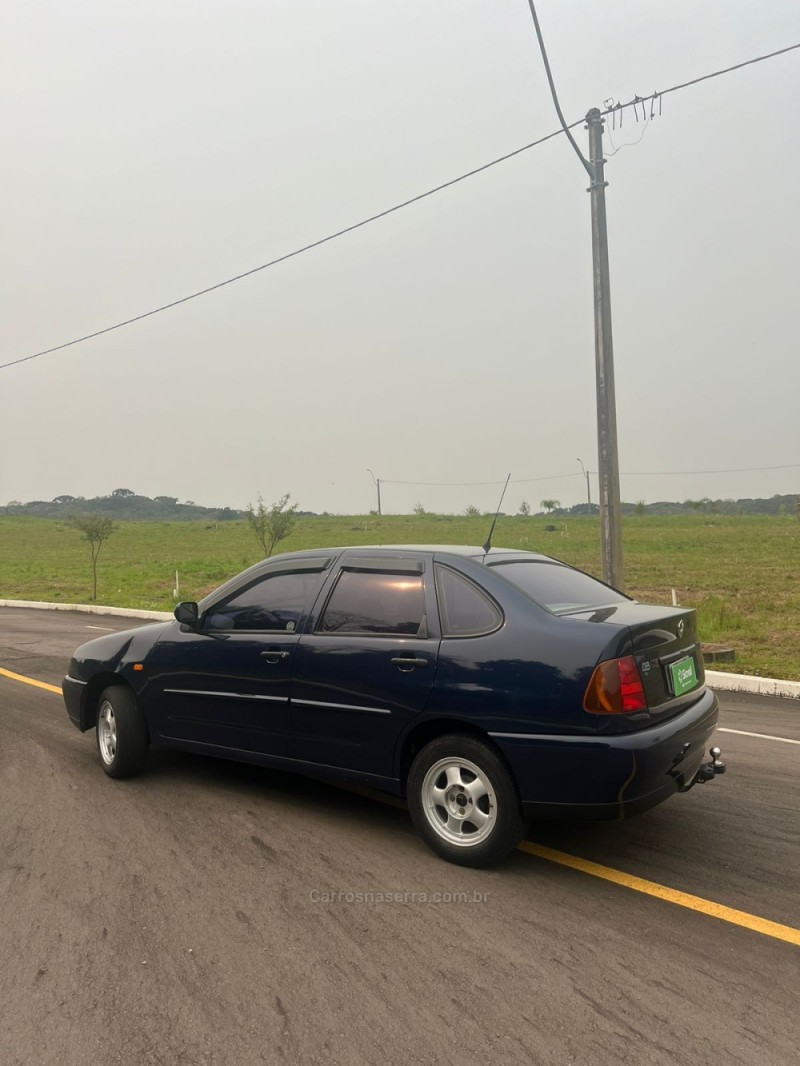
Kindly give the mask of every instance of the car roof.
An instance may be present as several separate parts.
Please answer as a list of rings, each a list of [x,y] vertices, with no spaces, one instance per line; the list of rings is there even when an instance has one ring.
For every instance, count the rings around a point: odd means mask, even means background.
[[[493,559],[499,556],[522,556],[550,561],[549,557],[522,549],[492,547],[486,554],[481,546],[442,544],[371,544],[369,545],[350,545],[330,546],[285,553],[269,557],[270,561],[319,555],[328,552],[359,551],[371,552],[436,553],[444,553],[469,558],[482,558],[487,554]]]
[[[372,554],[379,558],[384,552],[387,558],[397,558],[397,554],[433,553],[477,560],[483,560],[487,554],[494,560],[504,559],[544,561],[554,563],[558,561],[544,555],[519,549],[501,548],[490,548],[489,553],[485,553],[482,547],[461,545],[437,545],[401,544],[397,545],[361,545],[321,547],[277,554],[261,560],[233,577],[211,592],[199,602],[201,606],[242,581],[256,576],[273,564],[290,563],[294,560],[315,559],[325,555],[337,557],[346,552],[362,552]]]

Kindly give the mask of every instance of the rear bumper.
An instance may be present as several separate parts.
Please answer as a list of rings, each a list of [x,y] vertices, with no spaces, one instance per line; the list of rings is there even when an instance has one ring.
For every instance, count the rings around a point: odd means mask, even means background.
[[[668,721],[634,733],[607,737],[561,736],[526,734],[491,734],[512,768],[517,783],[525,815],[529,817],[557,817],[616,820],[638,814],[662,802],[675,792],[688,789],[708,757],[706,752],[718,718],[718,702],[714,693],[707,688],[692,706]]]

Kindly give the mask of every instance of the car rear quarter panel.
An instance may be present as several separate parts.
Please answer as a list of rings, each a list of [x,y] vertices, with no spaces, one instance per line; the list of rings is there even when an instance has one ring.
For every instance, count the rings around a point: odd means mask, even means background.
[[[717,722],[718,704],[711,690],[699,689],[678,703],[669,719],[655,723],[650,715],[589,715],[583,708],[583,698],[593,669],[600,660],[631,653],[631,634],[627,626],[550,614],[489,572],[480,575],[482,585],[495,595],[505,614],[504,626],[488,636],[442,640],[434,690],[424,718],[430,720],[440,716],[488,733],[503,753],[514,774],[527,815],[621,818],[648,808],[692,781]]]
[[[508,761],[516,779],[525,813],[532,817],[569,817],[599,819],[619,819],[643,812],[692,782],[702,762],[717,721],[718,702],[712,690],[703,689],[698,694],[694,704],[666,722],[634,733],[606,737],[544,736],[493,737]]]
[[[504,614],[504,623],[496,632],[476,637],[445,638],[441,641],[436,679],[427,714],[462,718],[472,725],[485,730],[594,734],[619,729],[609,717],[588,716],[583,709],[583,698],[594,667],[601,658],[626,653],[630,639],[627,627],[557,616],[533,603],[526,595],[488,569],[467,560],[447,563],[478,581],[497,600]]]

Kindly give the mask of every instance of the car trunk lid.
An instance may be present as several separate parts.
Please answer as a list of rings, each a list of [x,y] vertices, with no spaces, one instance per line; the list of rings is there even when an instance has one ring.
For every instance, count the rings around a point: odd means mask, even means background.
[[[579,612],[570,612],[570,616],[600,623],[609,623],[627,628],[630,636],[630,648],[628,653],[633,655],[638,668],[650,712],[654,715],[678,710],[687,703],[692,701],[704,686],[705,676],[700,645],[697,635],[696,613],[693,609],[650,606],[630,601]]]

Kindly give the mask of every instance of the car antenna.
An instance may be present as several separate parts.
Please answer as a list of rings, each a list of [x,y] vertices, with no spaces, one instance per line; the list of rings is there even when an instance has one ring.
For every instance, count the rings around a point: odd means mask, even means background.
[[[484,553],[484,561],[491,547],[491,540],[500,511],[504,497],[511,476],[510,472],[505,483],[491,527],[486,541],[482,549]]]

